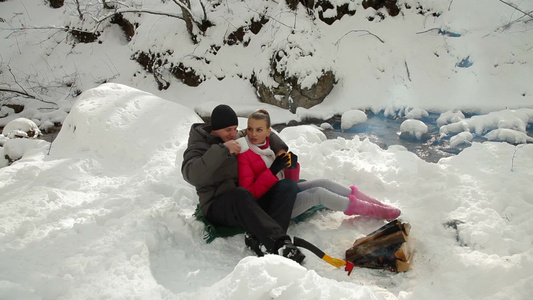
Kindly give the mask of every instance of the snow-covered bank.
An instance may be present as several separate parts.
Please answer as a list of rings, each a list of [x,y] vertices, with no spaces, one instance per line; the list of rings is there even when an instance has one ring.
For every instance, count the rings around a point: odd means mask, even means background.
[[[247,115],[251,105],[258,104],[256,92],[250,83],[252,73],[259,77],[269,73],[270,59],[275,52],[283,50],[287,53],[286,74],[295,75],[303,82],[313,82],[323,70],[332,70],[339,82],[321,105],[292,114],[286,111],[275,114],[284,121],[316,117],[324,119],[351,109],[396,111],[410,106],[436,112],[457,109],[484,114],[505,109],[533,108],[533,86],[531,19],[523,13],[533,10],[532,1],[507,0],[514,8],[501,1],[472,0],[468,1],[397,0],[401,13],[393,18],[383,9],[363,8],[361,0],[339,0],[331,2],[340,5],[345,3],[357,11],[353,16],[347,15],[330,25],[318,20],[319,7],[311,17],[302,5],[295,11],[291,11],[284,1],[206,1],[209,19],[214,25],[197,44],[192,43],[182,20],[148,13],[124,14],[124,18],[138,25],[130,41],[118,25],[110,22],[110,17],[97,28],[102,31],[97,41],[90,43],[79,42],[65,27],[93,30],[95,19],[111,12],[102,8],[101,3],[83,3],[67,0],[61,8],[51,9],[46,1],[0,1],[0,54],[0,80],[6,88],[38,95],[33,98],[11,93],[0,94],[0,101],[26,107],[19,115],[5,105],[0,110],[0,127],[16,117],[24,117],[34,120],[41,129],[51,128],[54,123],[63,121],[79,93],[107,82],[125,84],[180,104],[206,116],[217,103],[230,103],[243,108],[242,115]],[[153,75],[131,57],[140,51],[163,55],[164,64],[153,66],[163,81],[170,83],[169,89],[159,90]],[[126,0],[121,2],[126,6],[149,10],[180,14],[181,10],[173,1],[147,0]],[[244,38],[249,44],[227,45],[227,37],[238,28],[263,17],[270,20],[256,35],[246,31]],[[187,86],[170,74],[169,67],[180,63],[192,67],[198,76],[205,79],[199,87]],[[193,11],[199,17],[201,9],[198,1],[192,1]],[[335,9],[327,9],[325,15],[335,15]]]
[[[48,156],[45,148],[27,152],[19,161],[0,169],[0,299],[119,299],[130,298],[153,299],[196,299],[200,298],[251,299],[527,299],[533,287],[533,219],[529,216],[533,211],[533,145],[514,146],[506,143],[475,143],[456,156],[429,164],[398,145],[384,150],[367,140],[325,139],[321,131],[311,125],[284,129],[280,134],[299,157],[302,168],[302,178],[332,178],[343,184],[354,184],[367,193],[402,209],[402,219],[412,225],[411,236],[416,239],[416,251],[410,272],[397,274],[377,270],[357,269],[349,276],[307,252],[307,258],[302,266],[276,256],[256,258],[244,246],[242,234],[208,244],[203,241],[203,225],[191,216],[198,201],[194,189],[182,180],[180,166],[191,123],[201,120],[194,112],[186,107],[125,86],[108,84],[82,94],[73,108]],[[320,211],[304,222],[291,225],[288,233],[308,239],[332,256],[342,257],[354,240],[381,226],[384,221],[368,218],[350,217],[338,212]]]

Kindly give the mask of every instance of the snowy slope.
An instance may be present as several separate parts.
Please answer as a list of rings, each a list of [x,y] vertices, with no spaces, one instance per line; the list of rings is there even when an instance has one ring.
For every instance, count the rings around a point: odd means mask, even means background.
[[[242,234],[208,244],[203,242],[203,225],[191,216],[198,201],[194,189],[182,180],[180,167],[190,124],[199,120],[196,114],[185,107],[126,86],[107,84],[80,95],[48,156],[46,148],[29,151],[20,161],[0,170],[0,187],[2,198],[0,205],[0,299],[119,299],[130,298],[153,299],[196,299],[200,298],[249,299],[526,299],[531,289],[533,222],[529,216],[532,210],[533,145],[515,147],[505,143],[475,143],[455,157],[443,159],[437,164],[425,162],[397,145],[386,151],[366,140],[323,140],[319,129],[307,126],[289,128],[279,133],[299,155],[303,178],[332,178],[343,184],[355,184],[362,190],[403,210],[402,219],[412,225],[412,236],[416,241],[416,251],[411,271],[399,274],[369,269],[355,269],[351,276],[325,263],[308,252],[303,266],[277,256],[255,257],[244,247]],[[380,220],[361,217],[349,217],[339,212],[321,211],[304,222],[291,225],[288,233],[310,240],[332,256],[342,258],[355,239],[369,233],[383,224]]]

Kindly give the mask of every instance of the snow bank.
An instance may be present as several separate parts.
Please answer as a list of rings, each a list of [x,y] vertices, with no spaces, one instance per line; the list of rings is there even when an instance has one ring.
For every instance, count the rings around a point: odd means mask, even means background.
[[[248,299],[252,300],[271,299],[289,300],[294,299],[347,299],[387,299],[383,296],[376,295],[371,288],[348,282],[339,282],[319,276],[315,271],[306,269],[295,262],[276,255],[270,255],[260,258],[250,256],[242,259],[230,274],[212,286],[200,290],[195,296],[199,299]]]
[[[166,151],[177,147],[187,140],[190,124],[203,121],[193,111],[178,104],[160,98],[148,93],[123,85],[110,83],[84,92],[75,103],[61,130],[53,144],[53,155],[60,157],[86,155],[84,152],[88,152],[92,155],[108,160],[119,160],[128,161],[128,164],[142,165],[159,151]]]

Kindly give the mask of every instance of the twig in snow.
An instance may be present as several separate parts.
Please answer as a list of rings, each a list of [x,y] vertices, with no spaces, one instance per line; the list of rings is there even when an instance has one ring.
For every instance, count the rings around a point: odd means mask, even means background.
[[[416,34],[420,34],[428,32],[434,30],[442,30],[439,28],[432,28],[428,29],[424,31],[416,32]]]
[[[514,152],[512,158],[511,171],[514,172],[514,162],[516,155],[516,154],[518,150],[519,149],[524,146],[523,144],[515,147]]]
[[[335,42],[334,45],[338,45],[339,42],[347,35],[353,32],[365,32],[377,38],[381,43],[385,43],[381,38],[367,30],[351,30],[346,33]]]
[[[404,61],[407,72],[407,76],[409,81],[412,81],[410,75],[410,71],[407,63],[406,60]]]
[[[52,145],[54,140],[55,140],[56,132],[54,132],[54,133],[50,142],[50,143],[47,155],[48,157],[50,154]]]

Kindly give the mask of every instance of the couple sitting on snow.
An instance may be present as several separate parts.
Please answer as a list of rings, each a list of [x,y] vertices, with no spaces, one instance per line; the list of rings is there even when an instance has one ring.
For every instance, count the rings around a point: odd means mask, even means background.
[[[262,256],[263,252],[260,245],[265,247],[267,253],[279,254],[301,263],[305,257],[286,234],[291,218],[296,217],[314,206],[321,205],[333,210],[342,211],[347,215],[360,215],[388,219],[396,219],[400,214],[400,210],[384,204],[360,191],[354,186],[346,187],[327,179],[319,179],[300,182],[285,178],[284,172],[290,165],[287,145],[275,134],[271,133],[269,113],[265,110],[259,110],[249,115],[246,133],[237,131],[238,119],[233,109],[226,105],[219,105],[212,111],[210,124],[202,123],[193,124],[191,128],[187,148],[184,153],[182,172],[184,179],[196,188],[203,214],[212,223],[227,226],[241,226],[246,231],[245,242],[257,255]],[[243,152],[240,144],[234,139],[245,134],[246,145],[250,148]]]

